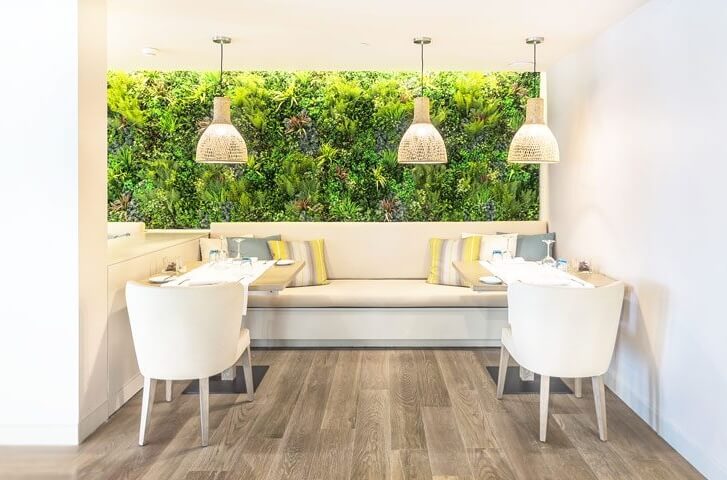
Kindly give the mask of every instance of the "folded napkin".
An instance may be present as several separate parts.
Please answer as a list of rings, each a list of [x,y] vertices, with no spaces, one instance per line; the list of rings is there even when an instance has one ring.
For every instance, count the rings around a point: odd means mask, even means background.
[[[242,266],[237,262],[230,261],[225,263],[205,264],[180,276],[173,280],[162,285],[162,287],[177,286],[188,287],[212,285],[223,283],[240,283],[244,289],[243,316],[247,310],[249,291],[248,293],[249,285],[253,282],[269,268],[274,264],[274,261],[260,261]]]
[[[534,285],[570,287],[581,288],[594,288],[594,285],[584,281],[568,273],[549,266],[542,265],[537,262],[527,262],[523,261],[515,262],[502,262],[494,263],[486,261],[480,263],[494,275],[500,278],[507,284],[518,282]]]

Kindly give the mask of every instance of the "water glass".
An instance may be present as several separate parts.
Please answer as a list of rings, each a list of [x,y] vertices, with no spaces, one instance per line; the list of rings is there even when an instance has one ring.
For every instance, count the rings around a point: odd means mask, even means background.
[[[176,266],[175,261],[173,257],[169,257],[165,256],[162,259],[162,267],[161,271],[164,273],[172,273],[176,271]]]
[[[541,264],[546,266],[555,267],[556,265],[556,261],[552,255],[552,246],[555,242],[555,240],[542,240],[542,242],[546,244],[547,248],[547,255],[541,260]]]

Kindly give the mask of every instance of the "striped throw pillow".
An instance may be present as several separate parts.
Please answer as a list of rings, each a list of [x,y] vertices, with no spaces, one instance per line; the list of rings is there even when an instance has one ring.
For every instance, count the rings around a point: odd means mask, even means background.
[[[475,261],[479,259],[481,237],[477,236],[458,239],[446,239],[432,238],[429,242],[431,259],[430,260],[430,271],[427,279],[427,283],[444,285],[465,286],[470,286],[463,281],[454,267],[453,262],[457,260],[466,261]]]
[[[318,239],[309,241],[269,241],[268,244],[274,260],[287,259],[291,259],[305,262],[304,266],[294,279],[290,286],[292,287],[311,286],[328,284],[327,271],[325,261],[324,239]]]

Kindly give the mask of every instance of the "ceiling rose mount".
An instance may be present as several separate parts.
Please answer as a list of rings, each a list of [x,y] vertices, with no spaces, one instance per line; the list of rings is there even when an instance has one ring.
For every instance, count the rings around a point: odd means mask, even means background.
[[[227,45],[231,43],[231,38],[227,36],[217,35],[212,38],[213,42],[217,44],[223,45]]]

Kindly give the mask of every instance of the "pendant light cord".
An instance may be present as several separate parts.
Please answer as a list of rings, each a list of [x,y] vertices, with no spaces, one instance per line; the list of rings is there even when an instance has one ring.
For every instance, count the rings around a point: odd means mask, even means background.
[[[220,96],[223,96],[223,68],[224,48],[224,44],[222,41],[220,44],[220,71],[219,88],[218,86]]]
[[[424,43],[422,40],[421,45],[421,97],[424,97]]]

